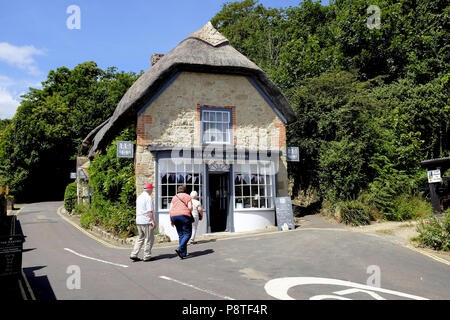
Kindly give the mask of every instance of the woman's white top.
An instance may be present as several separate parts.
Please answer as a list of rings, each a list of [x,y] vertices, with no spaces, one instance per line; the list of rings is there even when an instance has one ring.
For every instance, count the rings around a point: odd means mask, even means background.
[[[192,214],[195,219],[196,219],[200,216],[199,215],[198,207],[202,205],[201,204],[200,201],[196,200],[197,199],[192,199]]]

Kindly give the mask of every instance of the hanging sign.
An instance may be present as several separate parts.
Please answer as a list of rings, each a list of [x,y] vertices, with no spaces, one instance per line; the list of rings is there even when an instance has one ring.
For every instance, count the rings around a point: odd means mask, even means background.
[[[299,162],[299,147],[287,147],[287,153],[286,160],[289,162]]]

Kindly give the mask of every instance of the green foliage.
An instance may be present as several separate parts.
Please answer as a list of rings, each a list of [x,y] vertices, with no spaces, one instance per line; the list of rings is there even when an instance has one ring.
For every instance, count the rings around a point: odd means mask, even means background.
[[[419,236],[414,239],[416,241],[421,245],[425,247],[429,247],[435,249],[435,250],[450,251],[450,232],[449,228],[450,224],[450,212],[448,209],[444,214],[443,221],[436,217],[421,221],[418,226]]]
[[[82,207],[77,206],[76,209],[77,214],[81,215],[80,219],[80,223],[83,228],[89,229],[94,226],[97,225],[97,221],[98,217],[96,208],[91,208],[90,210],[86,207],[82,206]]]
[[[110,68],[105,71],[101,69],[93,62],[88,62],[77,65],[73,70],[63,67],[50,71],[46,80],[42,84],[42,89],[31,89],[24,97],[13,119],[7,123],[2,121],[0,125],[0,175],[10,187],[12,192],[22,201],[60,200],[63,196],[64,189],[69,182],[69,174],[75,166],[74,159],[80,152],[81,143],[88,133],[108,118],[112,114],[120,99],[137,78],[137,74],[131,73],[117,72],[115,68]]]
[[[77,201],[77,184],[75,183],[71,183],[66,187],[64,197],[64,207],[69,214],[73,211],[76,205]]]
[[[415,216],[413,208],[426,209],[412,195],[427,183],[423,168],[418,167],[421,160],[450,155],[450,112],[449,95],[450,89],[448,31],[449,6],[445,0],[426,0],[417,2],[385,0],[336,0],[325,6],[311,0],[302,1],[298,6],[285,9],[268,9],[254,0],[226,3],[211,22],[231,41],[229,42],[265,70],[287,97],[297,116],[297,121],[287,127],[288,145],[300,147],[300,163],[289,163],[288,170],[294,181],[293,195],[300,190],[314,189],[320,191],[320,197],[332,205],[364,195],[366,203],[385,219],[402,219]],[[381,24],[379,29],[368,29],[367,22],[369,5],[377,5],[381,11]],[[405,199],[414,199],[409,209],[404,203]]]
[[[353,225],[353,226],[368,225],[372,219],[371,208],[360,200],[356,199],[357,200],[350,200],[339,202],[337,206],[338,217],[340,221],[346,224]]]
[[[428,217],[432,212],[432,208],[431,204],[422,198],[418,196],[410,196],[407,194],[401,194],[394,199],[393,203],[393,207],[391,210],[384,213],[384,218],[388,220],[401,221],[413,219],[422,219]]]
[[[90,178],[89,183],[94,192],[92,199],[92,209],[84,219],[84,225],[89,226],[93,223],[100,226],[113,233],[125,236],[135,233],[135,203],[136,199],[135,180],[134,160],[130,159],[116,158],[116,146],[118,140],[135,141],[135,133],[133,127],[127,127],[106,149],[105,154],[100,154],[92,161],[88,170]]]

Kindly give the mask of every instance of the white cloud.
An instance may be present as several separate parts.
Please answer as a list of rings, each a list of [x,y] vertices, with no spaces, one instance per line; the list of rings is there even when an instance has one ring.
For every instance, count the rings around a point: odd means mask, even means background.
[[[36,49],[33,45],[18,47],[10,44],[6,42],[0,42],[0,61],[3,61],[11,65],[19,68],[28,71],[28,73],[36,75],[40,73],[40,72],[36,65],[36,61],[34,59],[34,55],[43,55],[44,53],[42,50]]]
[[[0,119],[12,119],[16,112],[18,106],[19,106],[20,102],[4,87],[0,87]]]

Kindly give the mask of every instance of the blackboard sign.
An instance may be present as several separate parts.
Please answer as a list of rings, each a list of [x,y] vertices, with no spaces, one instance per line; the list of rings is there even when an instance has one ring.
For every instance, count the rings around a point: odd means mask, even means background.
[[[295,227],[293,215],[292,203],[290,197],[277,197],[276,200],[276,216],[277,220],[278,230],[282,230],[282,226],[286,224],[289,229],[295,229]]]
[[[0,237],[0,277],[9,276],[15,276],[21,274],[22,260],[23,238],[20,234],[19,236],[6,236]]]
[[[118,141],[117,144],[117,157],[120,158],[134,158],[134,145],[132,142],[126,141]]]

